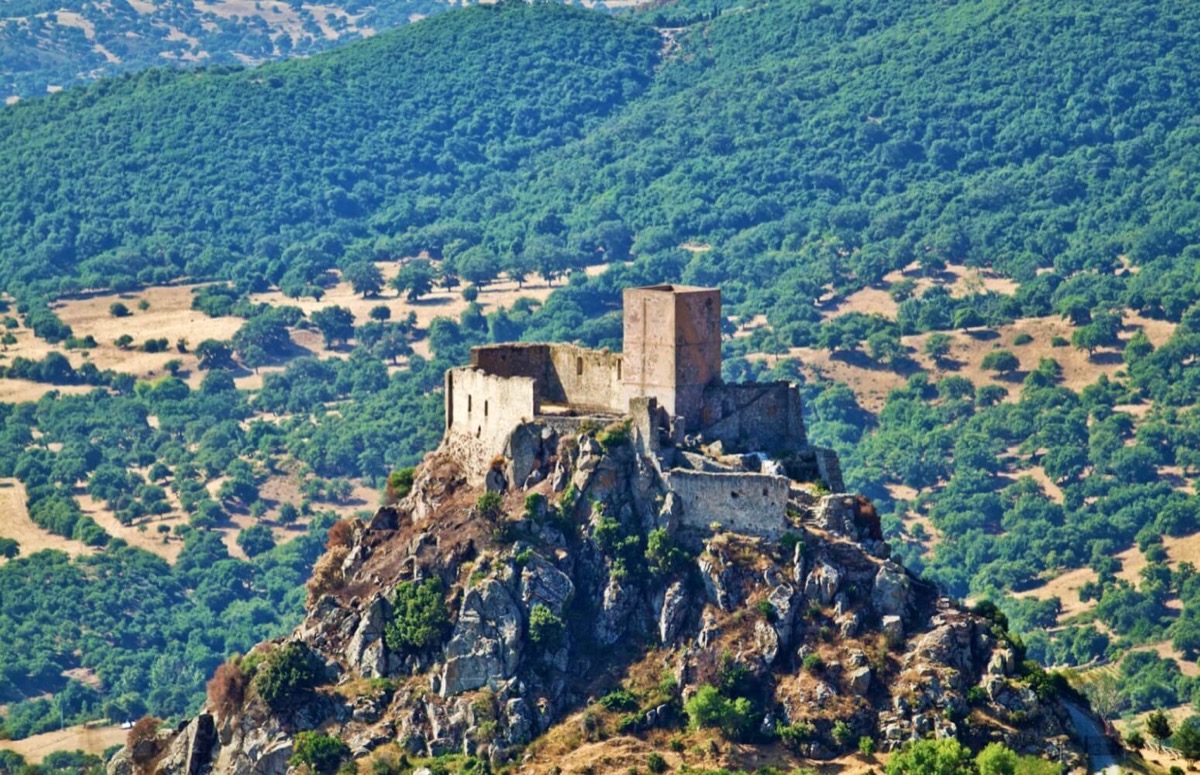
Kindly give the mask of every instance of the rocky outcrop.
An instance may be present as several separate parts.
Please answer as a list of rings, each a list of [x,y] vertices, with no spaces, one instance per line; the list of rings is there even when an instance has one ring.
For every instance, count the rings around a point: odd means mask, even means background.
[[[1071,758],[1063,711],[1053,700],[1041,700],[1019,676],[1014,648],[993,622],[960,609],[888,557],[873,509],[865,499],[841,494],[818,497],[796,484],[789,498],[787,531],[782,538],[689,528],[658,461],[621,442],[566,422],[513,437],[510,460],[493,468],[501,478],[473,489],[447,449],[432,454],[417,472],[411,495],[356,527],[295,635],[325,661],[333,680],[287,714],[272,713],[251,692],[240,712],[220,721],[204,713],[167,737],[156,769],[168,774],[284,775],[298,730],[319,728],[342,738],[357,758],[392,743],[419,757],[459,752],[505,763],[557,724],[591,722],[569,718],[622,676],[655,675],[646,706],[621,711],[624,734],[684,725],[683,700],[733,666],[753,684],[762,739],[781,729],[805,730],[803,742],[788,737],[794,754],[810,758],[835,757],[868,735],[886,750],[927,735],[960,736],[975,743],[1004,740],[1025,752],[1050,751]],[[445,597],[449,621],[412,620],[440,636],[425,648],[389,651],[388,625],[407,612],[392,608],[399,586],[436,580]],[[132,775],[132,759],[122,752],[109,767],[113,775]],[[485,510],[480,495],[493,490]]]

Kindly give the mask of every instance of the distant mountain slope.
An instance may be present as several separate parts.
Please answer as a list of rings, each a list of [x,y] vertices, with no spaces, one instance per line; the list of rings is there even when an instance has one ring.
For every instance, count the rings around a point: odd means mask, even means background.
[[[465,197],[484,177],[513,168],[531,154],[577,137],[599,118],[641,91],[650,79],[660,43],[650,27],[557,5],[473,7],[318,57],[275,64],[251,71],[145,72],[0,111],[0,136],[10,139],[0,154],[0,176],[8,182],[0,196],[3,278],[31,280],[79,273],[84,284],[107,284],[116,276],[163,279],[181,274],[212,275],[249,255],[278,259],[283,246],[322,235],[305,257],[288,256],[291,265],[326,261],[341,254],[350,238],[364,234],[366,217],[387,207],[405,226],[437,219],[442,197]],[[274,268],[241,265],[238,275],[253,270],[279,279]]]

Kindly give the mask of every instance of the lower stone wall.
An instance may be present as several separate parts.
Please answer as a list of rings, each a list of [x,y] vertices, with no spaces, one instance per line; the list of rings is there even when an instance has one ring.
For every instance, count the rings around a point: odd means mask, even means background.
[[[776,540],[787,530],[786,510],[790,483],[786,477],[751,473],[720,473],[700,472],[672,469],[666,476],[668,489],[678,498],[680,527],[707,531],[713,523],[719,523],[724,530]]]
[[[782,452],[803,449],[807,443],[799,390],[787,382],[717,385],[706,388],[700,433],[708,442],[721,441],[726,450],[732,452],[748,452],[753,451]]]
[[[472,484],[476,484],[485,477],[493,457],[503,454],[507,440],[514,427],[535,417],[538,410],[534,379],[524,377],[496,377],[472,366],[447,370],[445,380],[446,436],[455,442],[454,447]]]

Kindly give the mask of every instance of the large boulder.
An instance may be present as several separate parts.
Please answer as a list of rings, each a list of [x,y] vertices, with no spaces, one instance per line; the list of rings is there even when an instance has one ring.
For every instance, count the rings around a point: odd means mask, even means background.
[[[889,561],[880,566],[875,577],[872,592],[872,604],[881,616],[899,616],[905,619],[909,612],[909,604],[911,593],[911,582],[905,570],[895,563]]]
[[[447,659],[440,681],[440,693],[444,698],[494,684],[513,676],[520,661],[523,623],[520,607],[503,583],[495,579],[487,579],[466,593],[461,606],[458,620],[446,650]]]
[[[388,670],[387,652],[384,643],[384,634],[385,626],[392,616],[391,605],[382,594],[375,594],[359,620],[358,625],[346,648],[345,654],[348,664],[362,676],[367,678],[386,677]]]
[[[824,561],[819,561],[807,577],[804,587],[804,594],[807,598],[817,601],[822,605],[828,605],[832,603],[840,585],[842,574],[836,567]]]
[[[520,593],[522,602],[527,612],[538,604],[543,604],[558,616],[562,616],[565,608],[575,593],[574,585],[569,577],[539,555],[533,555],[522,570],[520,582]]]
[[[686,620],[688,604],[688,600],[684,584],[680,581],[675,581],[665,591],[660,609],[658,625],[660,640],[664,645],[669,645],[676,639]]]

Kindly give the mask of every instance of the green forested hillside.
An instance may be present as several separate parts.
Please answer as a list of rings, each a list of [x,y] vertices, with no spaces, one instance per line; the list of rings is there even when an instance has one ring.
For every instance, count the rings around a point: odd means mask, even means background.
[[[264,274],[277,283],[288,269],[302,278],[324,271],[356,238],[399,232],[437,220],[449,196],[479,219],[503,204],[476,199],[480,179],[514,168],[537,152],[572,139],[643,89],[660,45],[651,28],[568,8],[511,6],[473,8],[391,33],[325,56],[252,70],[152,71],[0,110],[0,176],[7,181],[0,194],[0,278],[7,283],[75,277],[84,286],[196,276]]]

